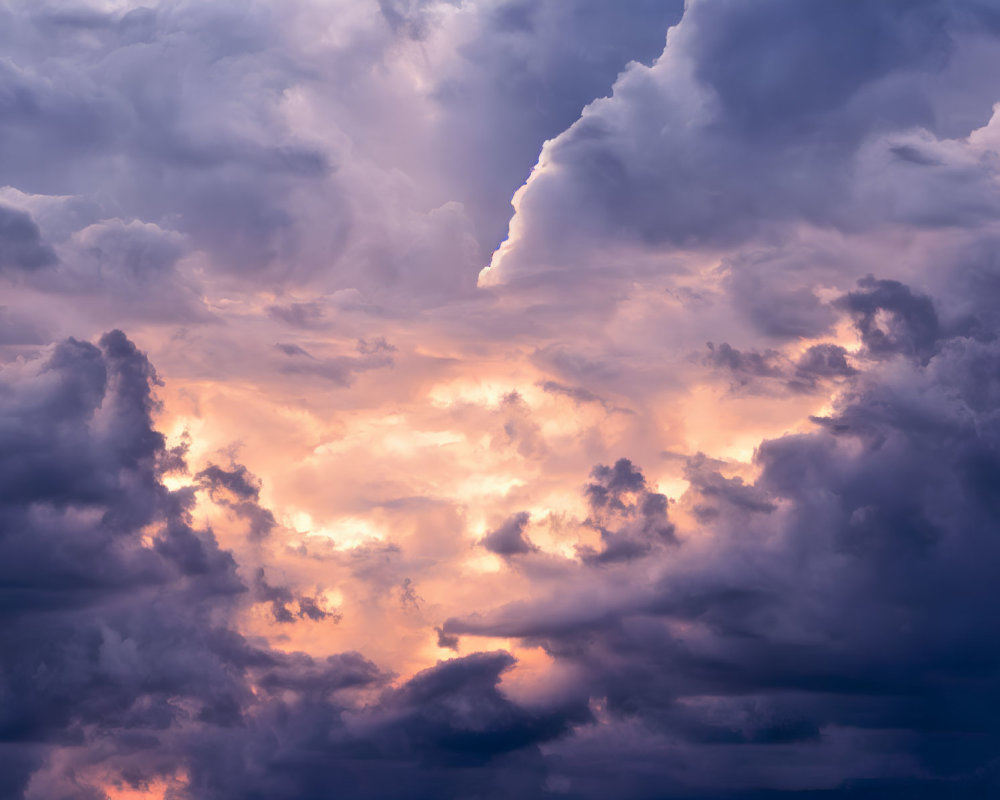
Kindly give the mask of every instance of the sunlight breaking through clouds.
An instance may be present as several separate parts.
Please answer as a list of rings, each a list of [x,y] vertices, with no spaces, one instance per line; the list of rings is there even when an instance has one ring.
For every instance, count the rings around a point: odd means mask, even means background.
[[[537,0],[78,1],[0,1],[0,775],[2,800],[294,800],[317,797],[582,800],[995,797],[1000,786],[997,488],[1000,483],[1000,260],[1000,13],[982,0]]]

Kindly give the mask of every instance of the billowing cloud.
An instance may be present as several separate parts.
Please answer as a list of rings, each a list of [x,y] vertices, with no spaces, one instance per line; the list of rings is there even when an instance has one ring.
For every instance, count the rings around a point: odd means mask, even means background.
[[[284,3],[11,0],[0,7],[0,758],[0,796],[23,799],[566,798],[992,797],[998,789],[996,562],[1000,195],[1000,15],[982,0],[886,2],[503,0],[290,0]]]
[[[996,503],[991,489],[1000,458],[992,422],[998,401],[990,387],[999,355],[994,342],[936,332],[920,347],[877,348],[872,357],[894,359],[887,375],[877,366],[853,377],[831,415],[817,419],[817,431],[763,441],[756,456],[759,477],[751,484],[725,476],[703,458],[691,461],[686,504],[693,504],[701,531],[661,556],[654,572],[645,565],[596,589],[572,578],[551,588],[570,597],[499,607],[484,617],[454,618],[444,629],[453,634],[525,636],[581,669],[579,691],[605,699],[612,728],[632,720],[679,755],[677,763],[658,763],[652,751],[619,756],[641,759],[634,795],[681,796],[696,785],[723,794],[758,782],[773,788],[851,791],[850,786],[866,786],[892,797],[949,786],[960,796],[977,796],[993,784],[999,730],[988,710],[998,655],[993,617],[965,612],[994,603],[992,522]],[[932,303],[899,284],[871,280],[850,301],[853,307],[896,306],[922,335],[935,315]],[[596,472],[606,480],[587,489],[603,500],[605,486],[636,490],[634,473],[619,464]],[[591,765],[582,771],[600,787],[613,779],[610,765]],[[568,741],[557,748],[570,775],[574,750]],[[715,765],[709,774],[683,766],[703,759]],[[868,330],[869,316],[861,312],[855,320],[863,336]],[[579,786],[580,796],[600,796],[602,790]]]
[[[488,533],[481,542],[483,547],[501,556],[511,556],[531,552],[537,548],[524,536],[524,530],[530,519],[530,514],[526,512],[520,512],[506,519],[501,526]]]
[[[771,0],[751,10],[728,0],[692,2],[655,65],[632,65],[617,81],[613,96],[593,102],[570,128],[546,144],[531,177],[514,198],[515,213],[507,238],[480,279],[487,286],[555,271],[581,275],[593,270],[640,268],[635,250],[728,249],[764,236],[772,241],[803,225],[857,232],[888,223],[977,226],[997,218],[993,159],[983,153],[994,87],[987,81],[972,81],[958,97],[948,77],[965,66],[960,50],[994,36],[990,12],[980,4],[927,2],[845,8],[833,1],[810,5]],[[956,134],[939,106],[958,100],[981,115],[977,123]],[[778,289],[808,302],[803,285]],[[985,64],[995,57],[995,47],[978,51]],[[789,320],[776,330],[816,326]],[[948,181],[947,202],[933,187]]]
[[[318,621],[330,617],[314,600],[270,583],[262,569],[245,582],[231,554],[218,546],[211,530],[192,528],[192,491],[165,489],[159,477],[165,439],[151,427],[153,369],[125,335],[115,330],[102,338],[99,346],[67,339],[35,359],[4,368],[2,495],[3,683],[4,792],[11,797],[101,796],[102,778],[141,784],[181,770],[189,776],[184,796],[236,798],[264,790],[273,798],[331,791],[354,775],[351,794],[358,797],[413,796],[407,787],[385,773],[439,774],[442,787],[521,785],[536,793],[540,770],[536,747],[590,718],[585,703],[529,708],[514,703],[497,690],[500,675],[514,664],[509,653],[480,654],[444,662],[391,689],[381,689],[389,677],[356,653],[345,653],[320,660],[251,643],[231,626],[236,611],[245,602],[269,602],[279,622],[291,622],[292,613]],[[244,469],[212,467],[198,474],[205,487],[254,503],[260,488]],[[334,697],[366,688],[378,690],[368,703]],[[263,760],[253,757],[277,737],[286,744]],[[508,768],[524,775],[499,779]]]

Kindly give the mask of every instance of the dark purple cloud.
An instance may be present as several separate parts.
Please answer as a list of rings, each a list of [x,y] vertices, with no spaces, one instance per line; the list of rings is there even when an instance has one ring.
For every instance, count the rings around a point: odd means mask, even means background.
[[[214,500],[231,508],[235,513],[246,521],[249,527],[249,536],[253,539],[260,539],[269,535],[277,524],[272,512],[260,504],[260,482],[242,465],[234,464],[230,470],[211,464],[195,475],[195,479],[204,487],[208,488]]]
[[[100,796],[81,783],[75,770],[100,760],[137,784],[181,768],[189,771],[192,798],[303,797],[345,792],[352,797],[429,797],[473,791],[499,797],[516,790],[535,797],[545,773],[537,747],[590,718],[584,702],[521,707],[497,690],[500,675],[514,663],[507,653],[480,654],[441,663],[393,689],[381,690],[389,677],[357,653],[317,660],[302,653],[281,653],[244,639],[227,620],[248,602],[269,602],[276,620],[337,621],[317,600],[271,582],[263,568],[245,582],[231,554],[219,548],[211,531],[192,527],[193,489],[167,491],[158,475],[164,461],[176,469],[151,421],[155,373],[147,360],[121,332],[113,331],[95,345],[74,340],[57,343],[33,360],[7,365],[0,374],[0,478],[0,683],[4,797],[27,797],[29,776],[40,768],[53,796]],[[210,491],[259,508],[259,483],[239,464],[228,470],[212,464],[195,477]],[[367,705],[336,697],[352,689],[380,690]],[[79,758],[47,763],[53,752],[71,746]]]
[[[187,511],[191,495],[167,492],[157,478],[157,461],[163,451],[163,438],[150,425],[152,367],[122,333],[115,331],[101,338],[100,347],[71,339],[54,346],[39,358],[3,369],[3,495],[0,499],[0,539],[3,687],[2,736],[15,753],[24,750],[38,766],[53,746],[85,744],[95,728],[117,750],[130,750],[134,739],[155,747],[159,734],[188,714],[229,725],[237,720],[248,692],[230,673],[234,659],[256,658],[240,637],[216,628],[211,611],[230,607],[244,590],[231,555],[219,550],[210,532],[192,529]],[[27,772],[13,783],[9,796],[21,796]],[[155,539],[144,541],[144,532],[156,528]],[[183,712],[177,702],[192,704]]]
[[[964,44],[996,34],[981,22],[991,14],[978,2],[893,2],[848,6],[829,0],[803,6],[793,0],[769,0],[752,6],[726,0],[704,0],[690,4],[655,65],[633,67],[621,74],[612,97],[594,102],[569,129],[547,143],[534,173],[517,199],[507,249],[499,253],[485,283],[550,279],[565,270],[582,280],[628,258],[614,257],[615,247],[659,250],[732,248],[752,242],[748,257],[804,225],[855,233],[890,221],[931,228],[982,225],[1000,213],[995,184],[985,179],[995,165],[964,158],[939,129],[962,138],[988,121],[996,87],[984,78],[968,81],[964,92],[952,92],[949,75],[961,68]],[[795,308],[795,298],[812,304],[807,285],[773,286],[784,313],[773,317],[752,298],[741,300],[747,312],[775,336],[823,332],[823,314],[811,320]],[[969,109],[978,108],[978,122],[957,133],[938,108],[959,95]],[[925,140],[920,156],[913,138]],[[995,39],[986,52],[995,57]]]
[[[627,459],[621,458],[612,466],[599,465],[591,472],[592,482],[586,486],[585,492],[590,512],[586,523],[599,532],[603,546],[598,550],[586,546],[580,548],[580,556],[585,562],[593,564],[606,564],[643,557],[656,547],[676,542],[674,527],[667,517],[668,500],[665,495],[650,490],[642,473]]]
[[[383,340],[379,343],[372,344],[362,341],[357,344],[358,356],[340,356],[328,358],[318,358],[299,345],[279,343],[274,347],[286,357],[278,368],[282,373],[316,376],[337,385],[346,387],[350,385],[358,373],[392,366],[394,362],[393,353],[395,349]]]
[[[448,634],[520,635],[581,670],[578,691],[606,703],[612,719],[670,747],[678,762],[607,741],[620,758],[632,758],[629,797],[771,797],[764,788],[826,789],[818,796],[986,796],[997,789],[1000,730],[993,713],[1000,694],[1000,652],[995,614],[1000,598],[992,568],[1000,551],[995,534],[1000,453],[995,420],[1000,397],[994,389],[1000,354],[996,343],[941,332],[932,301],[895,282],[868,280],[845,301],[863,338],[869,335],[869,308],[891,308],[897,316],[893,348],[874,347],[869,370],[844,371],[839,352],[829,347],[814,359],[850,380],[836,410],[813,432],[764,441],[756,454],[760,477],[752,484],[726,477],[705,457],[688,463],[688,504],[710,538],[683,541],[649,565],[650,553],[617,579],[630,589],[587,591],[587,583],[563,577],[565,597],[499,607],[488,615],[450,620],[443,628]],[[613,762],[581,764],[572,739],[555,746],[562,768],[582,797],[600,797],[614,779]],[[587,494],[593,507],[617,506],[617,493],[642,489],[640,475],[625,461],[598,470]],[[643,512],[635,504],[624,509],[632,520],[641,521]],[[893,358],[892,372],[881,373],[885,358]]]
[[[779,393],[786,391],[797,393],[808,393],[829,388],[831,381],[854,375],[857,371],[849,362],[847,349],[839,345],[824,343],[812,345],[794,361],[777,350],[755,351],[741,351],[724,342],[717,345],[708,342],[708,355],[704,357],[704,362],[716,371],[729,376],[732,390],[737,393]]]
[[[840,300],[840,305],[851,313],[868,355],[875,357],[883,357],[901,353],[917,358],[924,363],[932,356],[940,335],[939,321],[931,299],[926,296],[916,295],[906,286],[897,281],[885,280],[878,281],[870,277],[860,282],[861,291],[850,292]],[[885,316],[884,329],[879,326],[878,316],[881,311]]]
[[[0,347],[0,798],[101,800],[100,775],[138,786],[184,773],[177,800],[344,798],[988,798],[1000,792],[1000,537],[999,115],[1000,13],[986,0],[541,1],[206,2],[87,4],[11,0],[0,7],[0,256]],[[184,383],[255,372],[260,362],[285,381],[247,415],[304,463],[370,451],[329,480],[300,463],[283,479],[289,517],[265,506],[260,479],[237,462],[187,464],[192,437],[171,448],[156,427],[158,376],[147,358],[120,329],[86,341],[123,320],[166,352]],[[668,498],[655,456],[668,432],[673,446],[714,430],[715,389],[734,417],[737,400],[811,407],[756,447],[752,466],[690,449],[672,463],[688,489]],[[420,640],[399,657],[409,671],[432,643],[457,655],[402,679],[360,652],[308,655],[286,646],[299,631],[374,625],[380,603],[406,623],[364,637]],[[495,474],[469,470],[470,498],[452,504],[439,474],[417,457],[433,448],[435,464],[465,451],[497,465]],[[509,652],[472,652],[481,636],[544,650],[547,668],[518,670]],[[388,538],[342,548],[334,518],[347,507]],[[330,517],[287,532],[297,499],[312,492]],[[570,482],[581,488],[581,512],[539,511]],[[228,517],[230,551],[199,517],[203,501]],[[508,225],[509,239],[477,295],[474,276]],[[545,526],[590,543],[548,553]],[[343,589],[369,592],[337,607],[327,591],[345,575]],[[271,644],[245,633],[253,616],[278,630]],[[465,560],[487,550],[500,573],[477,573]],[[473,547],[468,519],[496,524]],[[444,582],[461,598],[459,608],[441,603]],[[271,429],[264,415],[296,420]]]

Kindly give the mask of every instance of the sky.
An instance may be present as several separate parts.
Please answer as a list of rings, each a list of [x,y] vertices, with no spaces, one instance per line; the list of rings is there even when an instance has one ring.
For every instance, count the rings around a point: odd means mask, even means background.
[[[1000,790],[1000,5],[988,0],[131,0],[0,0],[0,800],[501,800],[716,800],[993,798]]]

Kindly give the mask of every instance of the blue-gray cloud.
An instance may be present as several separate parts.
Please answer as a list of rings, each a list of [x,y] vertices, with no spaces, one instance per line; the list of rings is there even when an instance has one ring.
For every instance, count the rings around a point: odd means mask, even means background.
[[[703,0],[691,3],[655,65],[629,68],[617,81],[613,97],[593,103],[572,126],[547,144],[535,172],[518,198],[507,251],[499,253],[485,282],[530,281],[550,270],[586,273],[611,269],[613,246],[656,248],[726,248],[777,241],[789,226],[806,225],[856,232],[889,222],[931,227],[976,226],[998,218],[1000,201],[990,176],[995,165],[961,155],[962,145],[938,132],[949,127],[938,106],[952,92],[947,78],[966,44],[996,36],[981,20],[992,16],[980,3],[939,1],[845,5],[829,0],[809,4],[772,0],[750,6],[727,0]],[[986,79],[970,82],[961,102],[978,111],[977,123],[949,136],[962,138],[989,120],[995,85]],[[772,322],[776,334],[822,329],[802,317]],[[991,63],[998,49],[993,38],[982,63]]]
[[[39,227],[27,212],[0,205],[0,271],[30,272],[56,263],[57,258],[51,247],[43,241]]]
[[[269,603],[276,620],[337,621],[315,599],[271,582],[262,568],[245,582],[232,555],[219,547],[211,531],[192,526],[193,489],[167,490],[160,480],[161,469],[181,467],[152,426],[154,371],[144,355],[118,330],[94,344],[69,339],[0,372],[0,669],[0,737],[4,768],[0,782],[5,797],[37,797],[28,780],[40,769],[48,796],[100,797],[74,769],[98,759],[136,785],[183,768],[190,776],[189,796],[202,798],[299,797],[339,794],[352,797],[509,796],[510,791],[536,797],[546,774],[537,746],[591,719],[586,705],[575,700],[523,708],[498,690],[500,675],[514,664],[508,653],[482,653],[441,663],[392,689],[384,688],[389,676],[356,652],[318,660],[301,653],[281,653],[246,640],[228,621],[245,603]],[[239,514],[246,503],[260,511],[258,481],[238,464],[227,470],[212,464],[196,477],[210,492],[225,493]],[[372,704],[361,706],[340,696],[359,687],[376,692]],[[70,746],[81,757],[47,763],[54,751]]]
[[[1000,731],[993,710],[1000,695],[998,633],[993,610],[1000,600],[991,568],[1000,547],[994,535],[1000,458],[995,375],[1000,364],[997,338],[950,333],[941,326],[932,300],[896,282],[867,279],[843,300],[865,344],[865,370],[845,369],[839,349],[828,346],[806,359],[806,365],[848,381],[832,415],[816,419],[817,430],[762,442],[755,458],[761,475],[752,483],[724,476],[714,462],[701,456],[688,462],[689,493],[683,499],[705,530],[668,551],[639,553],[613,581],[618,591],[593,590],[592,582],[561,575],[547,600],[501,606],[488,614],[448,621],[444,633],[524,637],[580,670],[579,692],[602,698],[615,719],[633,721],[649,737],[677,749],[677,763],[637,749],[629,797],[770,796],[764,788],[825,789],[825,796],[936,796],[947,788],[957,797],[980,797],[997,790]],[[599,797],[613,779],[609,765],[576,763],[572,739],[555,748],[580,797]],[[598,470],[587,494],[596,506],[614,505],[617,492],[641,490],[639,473],[621,462]],[[876,308],[891,312],[891,332],[875,335],[870,325]],[[609,738],[603,745],[626,759],[630,750]],[[636,521],[643,517],[638,506],[624,507]]]

